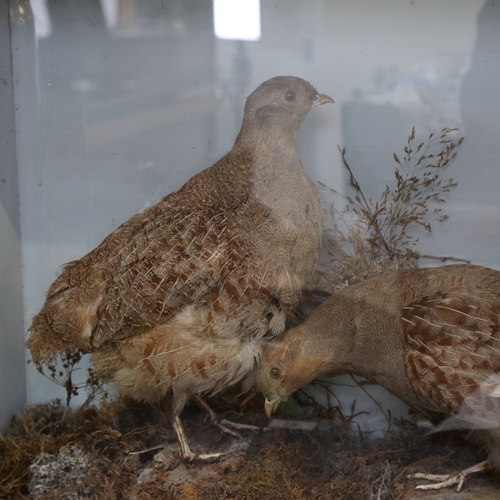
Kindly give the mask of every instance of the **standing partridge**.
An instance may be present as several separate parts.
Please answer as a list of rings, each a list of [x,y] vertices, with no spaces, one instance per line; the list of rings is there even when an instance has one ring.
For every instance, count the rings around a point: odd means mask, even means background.
[[[454,420],[463,422],[463,428],[469,428],[488,453],[488,460],[465,472],[481,470],[488,465],[500,471],[500,271],[473,265],[453,265],[434,268],[404,270],[387,273],[341,290],[317,307],[302,324],[279,335],[265,349],[257,377],[258,383],[266,397],[265,407],[269,417],[281,400],[324,372],[350,372],[372,379],[406,402],[432,411],[452,415]],[[419,487],[426,489],[458,484],[461,488],[464,477],[464,473],[451,477],[429,477],[443,482]]]
[[[32,321],[28,343],[35,364],[40,371],[44,364],[53,363],[59,351],[93,352],[92,361],[99,376],[114,383],[121,394],[153,404],[171,394],[174,426],[184,458],[191,460],[197,456],[190,450],[179,416],[188,400],[193,397],[201,403],[202,394],[213,394],[247,377],[260,359],[264,340],[284,331],[286,312],[297,305],[305,281],[315,266],[321,237],[323,213],[318,193],[303,168],[297,152],[296,139],[299,126],[312,107],[334,101],[328,96],[320,93],[307,81],[296,77],[280,76],[263,82],[247,99],[241,129],[231,150],[216,163],[193,177],[181,188],[127,221],[108,236],[99,246],[79,260],[68,263],[48,291],[45,304]]]

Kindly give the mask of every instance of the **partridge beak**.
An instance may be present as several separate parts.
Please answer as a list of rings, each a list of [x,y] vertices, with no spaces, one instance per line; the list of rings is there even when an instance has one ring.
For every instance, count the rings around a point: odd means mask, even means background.
[[[328,103],[334,103],[335,101],[329,96],[325,94],[317,94],[314,99],[313,106],[317,106]]]
[[[278,397],[272,400],[271,400],[267,398],[265,400],[265,412],[268,418],[271,418],[272,414],[275,412],[281,401],[281,397]]]

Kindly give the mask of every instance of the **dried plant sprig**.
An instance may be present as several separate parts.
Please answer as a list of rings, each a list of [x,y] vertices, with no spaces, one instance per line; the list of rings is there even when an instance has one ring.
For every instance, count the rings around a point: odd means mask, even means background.
[[[391,192],[387,186],[383,194],[380,206],[375,207],[378,212],[378,227],[382,226],[381,236],[383,240],[383,245],[391,259],[405,251],[408,245],[417,243],[406,231],[415,226],[422,226],[426,231],[431,232],[433,221],[442,222],[447,219],[448,215],[442,213],[442,208],[436,207],[432,208],[430,204],[441,204],[445,202],[443,196],[458,184],[451,179],[443,183],[440,178],[440,170],[446,167],[457,155],[456,149],[463,141],[463,136],[455,142],[448,135],[458,130],[454,128],[443,128],[439,136],[431,133],[426,143],[421,142],[413,152],[413,144],[417,130],[413,127],[404,150],[405,155],[402,162],[394,152],[394,159],[399,166],[394,170],[397,184],[396,189]],[[436,155],[431,152],[436,145],[440,145],[440,150]]]
[[[60,365],[52,363],[46,365],[47,373],[43,367],[37,367],[42,374],[47,378],[65,389],[66,393],[66,407],[69,407],[72,398],[78,396],[81,389],[85,390],[87,394],[87,398],[81,407],[81,410],[85,408],[100,395],[106,395],[105,385],[103,381],[96,376],[93,368],[88,368],[88,372],[87,379],[83,382],[75,383],[74,376],[75,372],[81,369],[78,366],[84,353],[80,350],[64,351],[60,353]]]
[[[431,133],[426,141],[415,144],[416,128],[412,127],[407,143],[404,147],[402,159],[394,152],[393,156],[396,166],[394,171],[395,183],[393,187],[387,185],[379,199],[375,200],[366,197],[361,186],[347,160],[345,148],[339,148],[343,163],[349,175],[349,184],[354,190],[354,196],[343,196],[347,203],[342,211],[333,204],[329,207],[335,224],[326,231],[330,270],[320,271],[318,277],[323,287],[330,282],[330,289],[340,287],[366,279],[389,268],[416,267],[422,255],[413,248],[419,240],[413,230],[419,227],[431,233],[433,223],[441,223],[448,219],[441,206],[445,201],[446,195],[458,184],[451,178],[443,181],[441,177],[444,169],[457,157],[457,148],[463,143],[464,137],[456,139],[452,137],[458,128],[443,128],[439,134]],[[462,260],[449,257],[424,256],[428,258]],[[320,183],[335,194],[340,195],[338,191]]]

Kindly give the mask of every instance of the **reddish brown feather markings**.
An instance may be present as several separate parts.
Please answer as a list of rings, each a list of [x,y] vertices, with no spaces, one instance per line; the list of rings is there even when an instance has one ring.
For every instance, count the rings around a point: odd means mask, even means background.
[[[191,272],[190,276],[184,275],[180,275],[174,276],[176,281],[172,283],[173,277],[166,279],[168,272],[162,273],[164,275],[160,283],[154,274],[166,267],[167,262],[162,262],[157,270],[154,266],[155,262],[152,262],[146,272],[142,273],[137,273],[137,275],[134,279],[133,286],[134,289],[137,281],[139,281],[139,288],[143,287],[143,283],[145,282],[145,278],[149,276],[148,284],[152,282],[154,283],[155,287],[153,291],[153,295],[158,291],[162,284],[168,289],[169,282],[171,283],[169,296],[166,299],[159,301],[160,306],[160,312],[157,318],[159,319],[163,313],[173,293],[179,291],[187,282],[200,274],[199,270],[194,272],[195,267],[192,261],[193,256],[185,256],[183,264],[185,269],[187,267]],[[201,264],[203,260],[207,262],[211,260],[216,255],[212,252],[205,252],[206,259],[203,258],[203,254],[198,256],[196,260]],[[127,271],[130,274],[133,270],[132,265]],[[169,259],[167,263],[171,263],[173,259]],[[202,265],[199,265],[197,269],[201,269]],[[140,295],[140,291],[139,289],[136,295]],[[179,257],[174,260],[179,261]]]
[[[208,375],[205,370],[205,361],[201,358],[196,358],[190,362],[191,371],[194,373],[194,368],[203,379],[207,379]]]
[[[240,278],[238,284],[243,294],[247,297],[251,297],[256,296],[262,294],[270,297],[271,293],[268,287],[262,285],[262,280],[258,283],[248,275],[247,275]]]
[[[440,367],[432,357],[423,355],[420,352],[407,353],[405,367],[408,380],[415,392],[419,397],[428,405],[432,403],[436,411],[443,411],[443,408],[450,413],[458,410],[466,397],[473,393],[479,388],[479,384],[472,379],[465,376],[467,374],[462,372],[463,378],[460,373],[452,369],[445,370],[442,364]]]
[[[142,358],[143,365],[152,377],[156,382],[157,384],[159,383],[157,373],[150,359],[149,359],[152,354],[154,350],[154,344],[150,343],[151,344],[147,344],[143,351],[143,360]]]
[[[153,366],[151,362],[148,358],[147,358],[143,360],[143,364],[152,377],[156,379],[156,371]]]
[[[152,354],[154,350],[154,344],[152,343],[148,344],[147,344],[143,351],[143,358],[149,358]]]
[[[224,312],[224,307],[223,307],[219,298],[219,296],[215,296],[217,297],[212,301],[212,307],[213,311],[219,315],[222,315]],[[218,295],[218,293],[217,291],[217,295]]]
[[[474,293],[450,291],[422,298],[419,302],[401,308],[401,323],[408,345],[412,347],[406,354],[406,374],[410,384],[423,401],[431,399],[451,412],[456,411],[463,405],[465,398],[475,397],[480,388],[481,380],[475,380],[469,376],[472,370],[479,370],[486,373],[495,369],[490,363],[491,351],[500,352],[493,344],[500,341],[499,315],[500,307],[495,304],[495,293],[478,291]],[[488,401],[489,406],[493,406],[492,402]]]
[[[223,289],[225,290],[228,295],[228,298],[234,303],[241,303],[239,292],[238,288],[232,283],[228,280],[226,280],[223,285]]]
[[[175,363],[172,359],[168,359],[167,364],[167,372],[171,379],[175,379],[177,375],[176,366],[175,368]]]
[[[214,326],[214,320],[212,310],[209,310],[207,314],[207,324],[206,329],[210,338],[215,338],[216,334]]]
[[[173,370],[175,374],[172,379],[185,377],[186,375],[194,377],[195,381],[199,376],[205,380],[210,380],[211,375],[205,371],[206,363],[202,358],[196,358],[189,360],[185,359],[186,364],[185,370],[178,372],[175,367],[175,362],[171,360]],[[211,368],[222,365],[223,365],[222,371],[226,370],[226,363],[229,358],[229,354],[222,356],[218,356],[219,360],[214,354],[213,363],[209,363]],[[218,392],[221,388],[216,386],[206,390],[208,390],[214,393]],[[170,384],[170,381],[165,380],[163,384]],[[213,369],[210,373],[214,374]],[[169,369],[170,365],[168,365]]]
[[[435,382],[437,382],[437,384],[447,384],[449,383],[454,384],[453,380],[455,380],[455,378],[453,377],[449,379],[443,369],[437,365],[433,365],[435,366],[428,366],[427,369],[432,374],[435,379]],[[456,379],[458,379],[459,382],[460,383],[459,379],[455,374]]]
[[[158,247],[163,252],[167,251],[164,256],[162,252],[162,259],[158,261],[159,265],[159,269],[165,269],[175,257],[175,261],[184,263],[193,257],[187,252],[192,244],[195,249],[202,246],[196,244],[196,235],[203,234],[205,239],[209,236],[202,216],[206,215],[207,211],[196,214],[188,213],[180,220],[173,220],[170,224],[166,225],[161,224],[165,218],[172,215],[168,212],[165,217],[154,221],[157,227],[147,234],[146,244],[139,254],[134,256],[138,250],[137,242],[134,240],[134,246],[126,257],[121,256],[123,264],[132,258],[133,262],[126,269],[125,273],[131,273],[136,266],[141,265],[147,260],[142,257],[147,253],[151,254],[152,246]],[[193,233],[187,246],[183,245],[184,249],[182,255],[174,254],[173,250],[180,245],[179,239],[183,241],[190,231]],[[172,244],[172,237],[169,237],[167,242],[158,241],[157,236],[161,239],[160,231],[168,236],[173,232],[178,240]],[[156,262],[153,261],[148,270],[144,273],[138,273],[135,279],[145,277],[150,271],[154,270]],[[191,217],[195,217],[186,228],[182,226],[183,222]],[[128,246],[126,244],[113,258],[118,257],[120,253],[123,253]],[[209,219],[212,220],[218,216],[218,213]],[[197,231],[191,230],[197,225]],[[170,254],[173,258],[168,258]]]
[[[132,236],[131,242],[118,248],[118,250],[109,256],[108,261],[110,263],[121,256],[121,262],[125,263],[130,260],[131,257],[139,251],[138,243],[143,243],[145,238],[138,240]],[[163,224],[164,221],[172,215],[171,212],[166,212],[164,217],[154,220],[156,227],[153,231],[148,232],[148,245],[146,245],[139,255],[132,259],[135,263],[141,255],[147,250],[154,241],[155,235],[158,231],[166,232],[166,230],[171,228],[177,222],[175,219],[167,225]],[[152,218],[150,213],[142,213],[144,224],[141,224],[141,228],[151,223]],[[131,251],[125,256],[122,255],[128,248]],[[143,218],[149,216],[148,219]],[[173,248],[169,249],[173,251]],[[107,241],[105,240],[103,244]]]
[[[421,339],[417,338],[410,338],[408,339],[411,343],[412,342],[418,346],[417,351],[423,354],[427,353],[432,354],[433,354],[433,349],[428,345],[424,343]]]

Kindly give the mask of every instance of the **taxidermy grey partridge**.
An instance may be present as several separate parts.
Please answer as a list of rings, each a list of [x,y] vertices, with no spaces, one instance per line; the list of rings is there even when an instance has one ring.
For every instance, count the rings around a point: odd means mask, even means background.
[[[323,373],[351,372],[373,380],[409,404],[452,416],[455,420],[463,423],[462,427],[472,429],[472,436],[486,448],[488,460],[465,472],[481,470],[488,465],[500,471],[500,271],[473,265],[452,265],[433,268],[404,270],[389,272],[341,290],[320,304],[302,324],[279,335],[266,347],[257,377],[258,383],[265,396],[265,411],[270,416],[284,398]],[[464,473],[450,478],[419,476],[442,481],[438,484],[425,485],[422,489],[427,489],[463,483]]]
[[[202,404],[201,395],[215,393],[249,376],[261,356],[264,340],[285,330],[285,313],[297,305],[306,279],[315,266],[322,232],[323,211],[317,191],[304,170],[297,152],[296,139],[299,126],[312,107],[333,101],[328,95],[320,94],[308,81],[290,76],[279,76],[263,82],[247,99],[241,129],[231,150],[216,163],[193,177],[181,188],[121,225],[96,248],[79,260],[68,263],[48,291],[45,304],[32,321],[28,345],[37,368],[53,362],[59,352],[79,350],[92,353],[92,361],[99,376],[115,383],[120,393],[141,401],[155,403],[172,394],[173,422],[184,458],[191,459],[197,457],[189,448],[179,416],[191,396]]]

